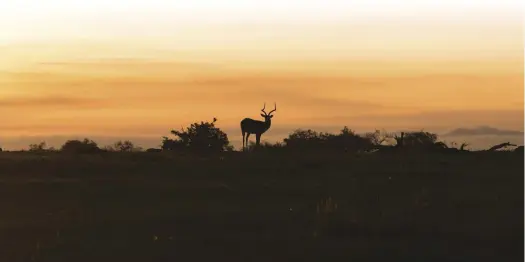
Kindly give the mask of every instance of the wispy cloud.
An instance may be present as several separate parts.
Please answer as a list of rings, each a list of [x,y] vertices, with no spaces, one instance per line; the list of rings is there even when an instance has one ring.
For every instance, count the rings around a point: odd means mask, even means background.
[[[74,134],[87,131],[91,134],[162,135],[172,129],[198,121],[217,117],[221,126],[238,135],[239,120],[248,117],[260,119],[259,111],[265,101],[270,108],[277,101],[278,108],[272,129],[268,130],[268,137],[283,137],[296,128],[312,128],[321,131],[337,131],[345,125],[360,132],[384,128],[389,130],[433,128],[438,126],[440,132],[461,126],[491,125],[496,127],[519,130],[523,125],[523,110],[518,110],[523,101],[523,75],[510,74],[490,75],[479,73],[439,73],[425,69],[425,74],[408,71],[402,74],[381,74],[369,60],[366,70],[354,72],[357,62],[327,64],[315,70],[296,70],[292,67],[276,69],[270,66],[258,68],[243,65],[239,62],[228,64],[212,64],[174,60],[114,59],[63,61],[39,64],[33,71],[0,71],[0,111],[5,115],[0,133],[5,135],[28,134]]]
[[[32,108],[45,107],[66,107],[75,108],[82,107],[80,108],[91,107],[97,107],[108,104],[105,101],[100,99],[86,98],[75,97],[59,96],[42,96],[40,97],[12,97],[0,98],[0,108],[15,108],[28,107]]]

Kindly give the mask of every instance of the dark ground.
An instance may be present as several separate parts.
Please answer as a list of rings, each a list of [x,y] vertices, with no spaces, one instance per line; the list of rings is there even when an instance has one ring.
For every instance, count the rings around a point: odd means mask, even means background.
[[[524,234],[523,199],[524,166],[523,155],[508,153],[476,153],[441,155],[319,155],[251,154],[229,153],[222,156],[200,157],[152,153],[81,155],[10,153],[0,153],[0,261],[224,261],[523,261]]]

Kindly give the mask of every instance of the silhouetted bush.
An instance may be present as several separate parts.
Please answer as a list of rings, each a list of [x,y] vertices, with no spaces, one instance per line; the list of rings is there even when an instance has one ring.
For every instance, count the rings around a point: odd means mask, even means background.
[[[53,147],[47,147],[47,146],[46,142],[41,142],[37,144],[30,144],[29,147],[29,151],[32,152],[50,152],[55,151],[57,150]]]
[[[167,137],[163,137],[162,146],[162,150],[187,150],[201,152],[213,152],[228,151],[234,149],[229,144],[228,135],[214,125],[218,119],[214,119],[213,122],[206,122],[194,123],[185,129],[187,130],[182,129],[181,131],[172,130],[171,133],[177,137],[177,139],[171,139]]]
[[[388,132],[384,130],[380,131],[381,130],[375,130],[375,132],[370,132],[365,134],[365,138],[367,138],[373,145],[377,145],[392,144],[393,140],[394,142],[394,134]]]
[[[325,135],[325,139],[327,140],[327,145],[330,149],[334,149],[339,151],[350,152],[355,152],[368,150],[372,148],[373,144],[369,138],[360,136],[356,134],[356,133],[345,126],[340,132],[339,134],[335,135]]]
[[[38,144],[30,144],[29,147],[29,151],[32,152],[40,152],[45,151],[46,147],[46,142],[42,142]]]
[[[284,149],[304,151],[304,150],[327,151],[352,152],[371,152],[375,150],[393,152],[397,152],[401,149],[410,151],[414,150],[419,151],[441,151],[445,152],[466,151],[465,147],[469,144],[463,143],[460,149],[448,147],[444,142],[438,141],[438,136],[433,133],[420,131],[418,132],[402,132],[400,136],[395,134],[377,130],[372,133],[367,133],[362,136],[357,134],[346,126],[337,134],[326,133],[320,132],[320,133],[310,129],[306,130],[297,130],[290,134],[284,141]]]
[[[419,131],[421,132],[412,132],[406,133],[404,143],[405,146],[411,146],[430,147],[436,145],[438,136],[436,134],[427,132]]]
[[[421,131],[416,132],[402,132],[400,136],[395,135],[395,139],[397,142],[396,146],[399,147],[414,149],[430,149],[443,148],[443,144],[437,141],[438,137],[437,134]]]
[[[63,152],[70,153],[95,153],[103,151],[98,147],[97,143],[93,141],[86,138],[82,141],[78,140],[69,140],[61,147],[61,151]]]
[[[186,150],[187,149],[187,145],[185,142],[185,141],[178,139],[171,139],[165,136],[164,135],[161,146],[161,150],[170,151]]]
[[[288,137],[284,139],[285,147],[288,149],[298,149],[296,150],[305,149],[310,149],[319,148],[323,146],[325,134],[314,131],[310,129],[306,130],[298,129],[290,134]]]
[[[264,141],[263,143],[262,141],[258,147],[255,142],[250,141],[248,147],[247,145],[246,151],[256,151],[254,150],[261,151],[272,151],[285,149],[285,144],[280,142],[274,143],[273,144],[269,142]]]
[[[118,141],[116,142],[112,145],[105,148],[107,151],[118,152],[138,152],[142,151],[142,148],[140,147],[135,146],[132,141],[126,140],[124,141]]]
[[[286,149],[299,150],[328,150],[335,151],[354,152],[372,149],[373,144],[369,138],[359,136],[353,131],[345,126],[340,132],[339,134],[321,133],[311,130],[297,130],[290,134],[288,138],[284,139]]]

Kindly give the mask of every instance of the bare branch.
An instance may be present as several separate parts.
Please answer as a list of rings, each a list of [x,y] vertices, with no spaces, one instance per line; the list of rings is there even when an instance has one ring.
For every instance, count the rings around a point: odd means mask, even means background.
[[[495,151],[499,149],[504,148],[511,146],[518,146],[510,143],[511,142],[505,142],[507,143],[502,143],[494,146],[487,150],[488,151]]]

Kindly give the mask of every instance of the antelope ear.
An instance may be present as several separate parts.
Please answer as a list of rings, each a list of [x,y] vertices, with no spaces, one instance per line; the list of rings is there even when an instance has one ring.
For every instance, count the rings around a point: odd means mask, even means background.
[[[263,118],[266,117],[264,114],[261,114],[261,115]]]

